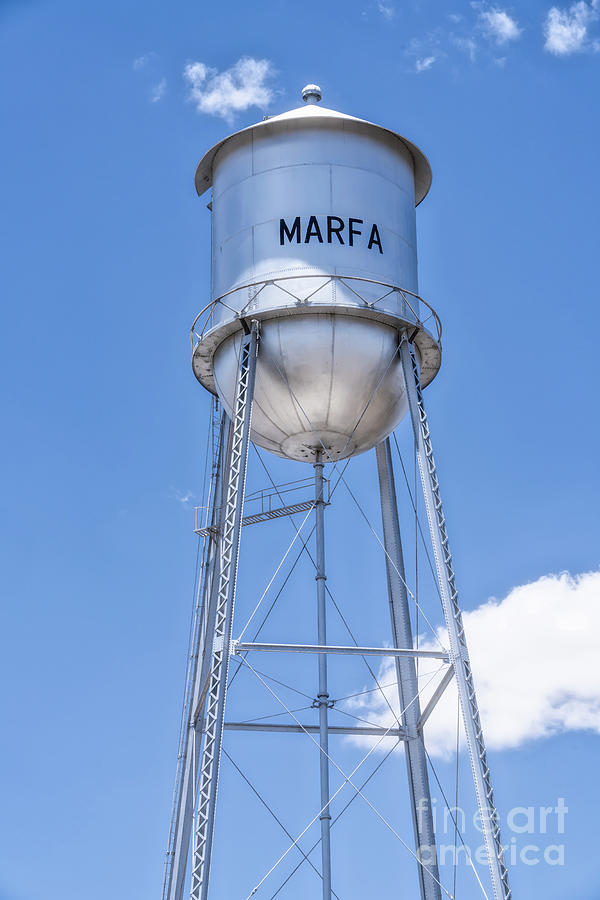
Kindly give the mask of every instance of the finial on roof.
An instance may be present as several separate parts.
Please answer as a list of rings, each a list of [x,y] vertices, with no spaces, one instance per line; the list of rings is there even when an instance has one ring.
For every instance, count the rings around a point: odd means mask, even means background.
[[[321,88],[315,84],[307,84],[302,91],[302,97],[305,103],[315,104],[321,101],[322,97]]]

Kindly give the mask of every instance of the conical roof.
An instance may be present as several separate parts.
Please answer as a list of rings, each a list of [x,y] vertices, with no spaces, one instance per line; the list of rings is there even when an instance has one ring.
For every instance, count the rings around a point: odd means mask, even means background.
[[[415,193],[415,205],[419,204],[426,196],[431,185],[432,173],[428,160],[421,150],[413,143],[396,132],[365,120],[323,107],[311,101],[300,107],[266,119],[232,134],[218,142],[204,156],[196,169],[195,184],[197,192],[200,196],[213,185],[213,166],[215,158],[220,149],[235,137],[262,129],[277,129],[279,124],[283,127],[289,127],[289,123],[297,123],[299,127],[316,121],[338,123],[343,127],[343,122],[351,122],[355,125],[363,126],[365,130],[382,132],[392,136],[402,143],[412,156],[414,167]]]

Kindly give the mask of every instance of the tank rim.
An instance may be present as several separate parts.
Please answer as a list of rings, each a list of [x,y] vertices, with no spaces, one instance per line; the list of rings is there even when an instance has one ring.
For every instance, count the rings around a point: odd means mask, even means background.
[[[281,307],[263,310],[253,310],[245,316],[240,315],[221,325],[216,326],[205,334],[194,343],[194,326],[192,326],[192,369],[197,380],[212,394],[217,395],[214,377],[213,363],[216,352],[223,342],[236,333],[242,332],[249,321],[254,320],[261,322],[301,315],[331,315],[367,319],[389,325],[399,331],[406,328],[412,341],[418,349],[421,361],[421,383],[424,388],[432,382],[438,373],[441,366],[441,340],[434,337],[432,333],[421,324],[389,313],[347,305],[326,303],[313,303],[295,307]]]

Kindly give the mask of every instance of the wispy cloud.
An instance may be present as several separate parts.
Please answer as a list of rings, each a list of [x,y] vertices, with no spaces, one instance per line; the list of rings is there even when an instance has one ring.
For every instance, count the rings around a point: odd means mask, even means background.
[[[191,503],[195,501],[195,497],[192,491],[184,491],[175,488],[171,488],[170,493],[170,497],[175,500],[182,504],[183,506],[187,506]]]
[[[516,748],[531,740],[571,731],[590,731],[600,734],[600,668],[598,664],[597,638],[600,633],[600,571],[573,577],[566,574],[546,576],[532,583],[514,588],[502,601],[492,600],[463,616],[469,646],[482,720],[488,746],[497,750]],[[456,738],[457,697],[455,686],[450,685],[424,728],[428,749],[436,756],[448,757],[454,750]],[[354,701],[353,713],[389,726],[389,708],[379,692]],[[395,683],[395,665],[385,662],[379,674],[380,685]],[[393,707],[399,709],[395,688],[386,687],[386,694]],[[423,704],[430,697],[439,676],[422,693]],[[421,686],[431,677],[433,666],[421,666],[428,674],[421,677]],[[444,646],[448,646],[446,631],[440,628],[437,635]],[[423,649],[433,649],[437,644],[428,641],[420,643]]]
[[[414,57],[414,69],[418,74],[426,71],[439,61],[446,59],[451,62],[455,59],[457,50],[466,56],[473,63],[479,60],[495,66],[503,66],[506,62],[506,55],[499,60],[496,56],[496,47],[506,47],[518,39],[524,31],[507,9],[497,6],[493,6],[483,0],[472,0],[466,14],[453,12],[446,14],[446,27],[437,27],[424,37],[411,40],[406,51],[407,55]]]
[[[437,55],[430,55],[423,58],[417,59],[415,62],[415,69],[417,73],[421,73],[428,70],[435,64],[438,59]]]
[[[376,9],[386,20],[390,21],[395,17],[396,11],[394,5],[390,2],[386,2],[386,0],[376,0]]]
[[[589,26],[599,17],[598,0],[588,3],[584,0],[580,0],[565,10],[554,6],[549,10],[544,24],[545,48],[548,52],[558,56],[566,56],[590,49],[599,50],[598,42],[591,42],[589,35]]]
[[[274,73],[272,64],[269,60],[243,57],[230,68],[220,72],[202,62],[193,62],[186,65],[184,71],[184,78],[189,86],[189,98],[194,104],[198,112],[221,117],[231,123],[235,114],[254,106],[264,109],[268,107],[274,96],[274,89],[268,84]]]
[[[135,72],[141,73],[142,80],[148,84],[150,78],[155,79],[158,75],[155,64],[159,56],[152,50],[134,59],[132,67]],[[167,87],[167,80],[163,77],[149,88],[148,98],[151,103],[157,103],[162,100],[166,93]]]
[[[450,42],[462,52],[466,54],[473,63],[477,56],[478,46],[476,40],[470,36],[453,35],[450,36]]]
[[[437,63],[444,58],[445,54],[441,46],[441,39],[442,33],[440,29],[436,29],[422,38],[413,38],[410,42],[405,51],[407,57],[411,58],[411,64],[418,75],[429,70]]]
[[[160,101],[164,96],[166,92],[167,86],[167,82],[165,78],[163,78],[153,87],[151,91],[150,98],[151,102],[155,103]]]
[[[478,4],[474,7],[479,9],[479,24],[484,34],[496,43],[500,45],[508,43],[519,38],[522,33],[522,29],[518,25],[517,21],[509,15],[506,10],[494,7],[490,8],[485,8]]]
[[[155,55],[153,51],[151,51],[136,58],[135,58],[132,64],[133,71],[139,71],[147,66],[152,59]]]

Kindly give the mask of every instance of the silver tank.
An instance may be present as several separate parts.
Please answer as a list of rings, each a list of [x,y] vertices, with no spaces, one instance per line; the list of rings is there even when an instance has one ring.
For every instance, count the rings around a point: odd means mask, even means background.
[[[388,436],[407,411],[397,350],[399,329],[407,326],[418,350],[423,385],[431,381],[440,367],[440,325],[434,311],[418,297],[415,207],[425,197],[431,182],[430,166],[418,147],[392,131],[318,105],[320,90],[312,84],[303,90],[304,106],[249,127],[221,141],[204,155],[195,175],[199,195],[212,188],[212,298],[192,327],[194,374],[206,388],[218,394],[228,412],[232,411],[243,322],[260,321],[260,341],[251,437],[260,446],[291,460],[312,460],[323,444],[331,458],[343,458],[366,451]]]

